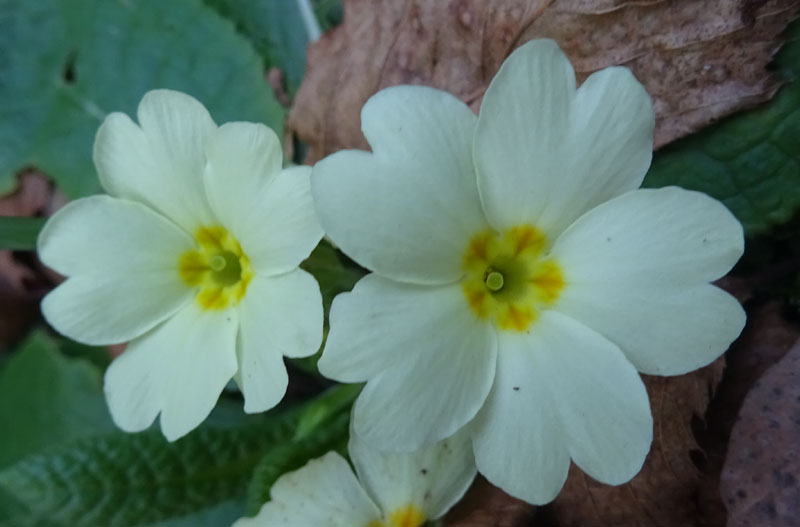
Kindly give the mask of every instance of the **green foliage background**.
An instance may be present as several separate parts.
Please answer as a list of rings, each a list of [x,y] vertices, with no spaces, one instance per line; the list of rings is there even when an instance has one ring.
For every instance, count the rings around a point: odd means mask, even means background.
[[[108,361],[106,352],[52,337],[42,330],[31,333],[0,366],[0,527],[220,526],[259,509],[276,478],[331,449],[345,449],[350,405],[360,387],[339,387],[310,398],[289,397],[279,409],[260,416],[244,416],[237,393],[225,393],[208,422],[176,443],[167,443],[157,428],[137,434],[123,434],[111,423],[102,394],[102,373]],[[90,154],[97,127],[109,110],[133,114],[143,93],[162,86],[188,92],[204,102],[218,122],[241,120],[264,122],[281,134],[285,113],[264,76],[267,68],[278,67],[283,74],[287,93],[295,94],[303,75],[308,36],[295,0],[0,0],[0,196],[14,188],[18,171],[29,166],[45,172],[72,198],[100,192]],[[674,185],[700,190],[722,200],[743,223],[750,244],[762,252],[778,227],[796,216],[800,200],[800,27],[797,22],[786,32],[787,42],[774,63],[785,84],[773,101],[760,108],[742,113],[658,151],[644,185],[654,187]],[[326,313],[335,294],[349,290],[364,272],[323,242],[302,266],[320,281]],[[0,248],[32,249],[42,220],[0,218]],[[323,31],[340,22],[342,14],[339,0],[318,0],[312,4]],[[303,375],[321,391],[325,382],[316,376],[315,358],[295,362],[293,375]]]

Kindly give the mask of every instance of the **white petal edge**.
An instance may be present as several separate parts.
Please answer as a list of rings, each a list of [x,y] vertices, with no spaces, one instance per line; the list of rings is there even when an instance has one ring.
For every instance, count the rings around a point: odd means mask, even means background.
[[[105,375],[104,389],[112,418],[118,426],[129,433],[147,429],[160,411],[162,432],[169,441],[174,441],[197,427],[213,409],[224,387],[237,371],[235,344],[238,327],[236,311],[212,311],[200,309],[193,301],[169,319],[146,334],[131,342],[124,353],[112,362]]]
[[[281,171],[265,189],[263,193],[252,198],[258,201],[257,206],[249,216],[243,220],[242,228],[235,233],[257,272],[263,275],[272,275],[281,274],[297,268],[300,263],[307,258],[320,241],[324,233],[317,217],[312,198],[310,184],[311,168],[303,166],[296,166]]]
[[[459,284],[436,287],[402,284],[371,274],[361,279],[351,293],[340,295],[334,300],[330,315],[331,329],[318,366],[323,375],[342,382],[368,382],[355,404],[354,423],[356,431],[375,447],[397,451],[411,451],[450,436],[474,417],[491,388],[496,358],[494,329],[473,316]]]
[[[216,223],[208,203],[202,179],[205,162],[204,145],[217,127],[202,104],[187,94],[169,90],[153,90],[146,93],[138,107],[139,126],[123,113],[109,114],[99,129],[95,140],[93,157],[102,184],[109,194],[119,197],[144,202],[165,215],[191,233],[198,227]]]
[[[544,504],[555,498],[563,485],[569,466],[567,453],[581,469],[600,482],[617,485],[628,481],[640,470],[652,441],[652,419],[646,389],[638,374],[619,349],[600,335],[565,316],[552,311],[544,311],[529,335],[500,335],[498,380],[486,406],[473,425],[474,445],[478,470],[491,482],[513,496],[535,504]]]
[[[206,147],[208,162],[205,173],[205,182],[210,202],[218,217],[238,239],[257,271],[263,274],[280,274],[296,268],[310,253],[322,237],[323,233],[315,212],[310,185],[311,168],[302,166],[281,170],[281,144],[273,131],[261,124],[237,122],[222,125],[213,136]]]
[[[637,190],[610,201],[589,212],[571,227],[556,241],[552,253],[562,267],[568,283],[555,308],[599,332],[618,345],[639,370],[647,374],[670,375],[682,374],[707,364],[723,353],[743,329],[746,314],[734,298],[706,282],[720,277],[730,269],[743,252],[743,235],[741,225],[721,203],[701,193],[669,187],[656,190]]]
[[[265,503],[254,518],[243,518],[234,523],[233,527],[343,527],[366,526],[381,518],[381,513],[369,498],[356,478],[346,460],[337,453],[331,451],[320,458],[312,460],[297,471],[286,473],[276,481],[271,490],[271,501]]]
[[[399,86],[381,90],[367,101],[361,113],[362,129],[374,153],[353,150],[337,152],[316,164],[312,176],[312,191],[321,223],[333,242],[362,266],[393,280],[424,284],[441,284],[455,281],[462,275],[461,262],[470,237],[487,226],[480,204],[472,161],[471,146],[476,117],[464,103],[446,92],[419,86]]]
[[[360,481],[373,499],[387,515],[401,508],[414,505],[430,520],[438,519],[463,497],[477,473],[472,452],[472,444],[468,429],[462,429],[454,435],[427,448],[411,453],[388,453],[371,447],[351,431],[348,449]]]
[[[733,296],[710,284],[683,286],[596,283],[591,285],[577,285],[567,288],[559,300],[557,310],[594,329],[619,346],[639,372],[654,375],[680,375],[707,365],[724,353],[741,332],[747,319],[744,309]]]
[[[255,276],[249,285],[246,294],[238,308],[241,327],[238,343],[239,373],[239,384],[245,399],[245,411],[249,413],[266,411],[276,405],[285,395],[288,379],[283,357],[306,357],[314,354],[321,346],[323,321],[322,300],[318,284],[312,275],[302,270],[298,269],[287,274],[274,277]]]
[[[570,456],[581,469],[593,478],[607,484],[618,485],[628,481],[639,472],[649,451],[653,435],[653,423],[647,391],[638,373],[618,347],[597,333],[570,318],[553,311],[543,313],[536,332],[541,346],[541,355],[550,374],[547,380],[555,401]]]
[[[536,505],[548,503],[554,499],[565,482],[569,466],[569,456],[562,426],[557,413],[557,405],[547,379],[552,372],[541,366],[543,360],[540,355],[550,351],[538,349],[537,327],[534,326],[532,335],[504,332],[498,334],[498,362],[495,382],[484,406],[470,426],[476,463],[479,471],[492,483],[510,495]]]
[[[44,264],[69,278],[43,299],[42,310],[45,319],[58,331],[74,340],[93,345],[102,345],[125,342],[141,335],[174,313],[190,300],[192,292],[180,279],[177,269],[180,254],[194,247],[191,238],[162,216],[141,204],[105,196],[94,196],[71,202],[49,219],[38,238],[37,247],[39,257]]]
[[[501,231],[521,223],[532,223],[553,239],[583,213],[600,203],[639,186],[650,164],[653,144],[654,115],[649,95],[627,68],[607,68],[591,75],[576,92],[574,73],[567,57],[553,40],[535,40],[522,45],[509,56],[488,88],[481,107],[475,135],[474,156],[483,206],[493,227]]]

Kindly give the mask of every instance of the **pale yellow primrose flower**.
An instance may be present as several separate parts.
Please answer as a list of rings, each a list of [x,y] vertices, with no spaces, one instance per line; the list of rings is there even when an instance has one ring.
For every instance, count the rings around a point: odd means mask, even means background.
[[[197,100],[178,92],[159,90],[146,93],[138,108],[138,125],[123,113],[110,113],[98,131],[93,154],[102,185],[111,196],[94,196],[69,203],[49,220],[38,239],[40,260],[69,279],[44,298],[42,309],[46,320],[61,333],[77,341],[99,346],[130,341],[126,351],[111,364],[105,376],[105,391],[111,414],[118,427],[130,432],[146,429],[160,412],[162,432],[170,441],[185,435],[206,418],[227,382],[234,377],[243,392],[246,412],[263,412],[282,400],[288,381],[282,356],[297,357],[312,355],[322,342],[322,312],[320,289],[312,276],[297,267],[323,236],[310,197],[310,170],[304,167],[282,170],[281,144],[274,132],[260,124],[237,122],[217,127],[204,107]]]
[[[539,40],[523,45],[508,58],[487,90],[478,118],[457,98],[432,88],[404,86],[382,90],[362,108],[362,128],[373,152],[342,151],[319,162],[312,173],[312,189],[323,228],[347,255],[374,272],[333,302],[330,333],[319,366],[322,374],[342,382],[368,382],[354,408],[354,430],[375,447],[408,452],[468,427],[480,473],[512,495],[536,504],[552,501],[565,481],[570,459],[601,483],[621,484],[641,468],[652,439],[652,419],[646,390],[637,372],[675,376],[706,365],[721,354],[742,329],[746,316],[735,298],[708,283],[724,275],[743,253],[743,234],[740,224],[723,205],[703,194],[673,187],[638,191],[651,160],[654,117],[649,96],[628,69],[616,67],[593,73],[577,91],[573,68],[553,40]]]
[[[270,489],[271,500],[265,504],[254,518],[241,518],[233,527],[421,527],[425,521],[437,519],[445,514],[464,494],[477,474],[468,433],[461,432],[428,448],[409,454],[387,453],[371,448],[352,433],[348,449],[356,471],[356,475],[342,456],[332,452],[309,462],[299,470],[282,475]]]

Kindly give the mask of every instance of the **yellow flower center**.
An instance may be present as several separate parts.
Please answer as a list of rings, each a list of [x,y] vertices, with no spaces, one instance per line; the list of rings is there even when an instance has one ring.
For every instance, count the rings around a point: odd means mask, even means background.
[[[414,505],[411,504],[395,510],[389,515],[388,519],[371,522],[367,527],[420,527],[425,523],[426,519],[422,511]]]
[[[222,226],[199,227],[194,234],[198,249],[188,251],[181,255],[178,264],[179,275],[187,285],[199,288],[196,299],[203,309],[212,310],[220,310],[236,304],[242,299],[253,276],[253,272],[249,259],[236,239]]]
[[[500,235],[490,230],[478,233],[471,238],[463,258],[464,278],[462,282],[462,288],[469,305],[479,318],[491,320],[499,327],[506,330],[525,331],[530,327],[543,307],[553,304],[566,284],[560,268],[554,259],[545,257],[546,236],[531,225],[521,225],[510,228]]]

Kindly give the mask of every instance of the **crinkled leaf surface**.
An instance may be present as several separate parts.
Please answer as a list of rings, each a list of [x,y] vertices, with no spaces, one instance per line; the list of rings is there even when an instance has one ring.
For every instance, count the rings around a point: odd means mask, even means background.
[[[5,512],[11,525],[25,526],[44,521],[76,527],[133,527],[180,517],[224,503],[243,494],[252,469],[265,452],[286,441],[294,434],[298,412],[292,412],[263,418],[244,426],[232,427],[204,425],[175,443],[167,443],[159,430],[153,429],[137,434],[115,433],[77,441],[59,449],[29,456],[0,472],[0,495],[14,500],[20,506]]]
[[[0,469],[31,453],[76,439],[114,430],[102,393],[102,374],[94,365],[83,359],[66,357],[61,354],[55,341],[41,332],[34,332],[20,346],[19,350],[10,357],[0,373],[0,418],[4,431],[0,435]]]
[[[773,226],[788,221],[800,207],[800,23],[794,23],[786,32],[788,41],[775,60],[785,84],[774,99],[764,107],[734,116],[706,130],[677,142],[658,152],[645,181],[645,186],[658,187],[668,185],[676,185],[704,192],[722,201],[741,221],[748,236],[767,232]]]
[[[23,167],[32,164],[53,178],[70,197],[77,197],[100,191],[91,157],[92,145],[97,128],[106,114],[117,110],[133,115],[143,94],[153,88],[169,88],[187,92],[204,102],[217,122],[244,120],[267,123],[281,136],[283,113],[264,77],[262,61],[245,38],[235,32],[233,25],[198,0],[163,1],[159,0],[104,1],[84,0],[5,0],[0,3],[0,194],[13,186],[13,173]]]

